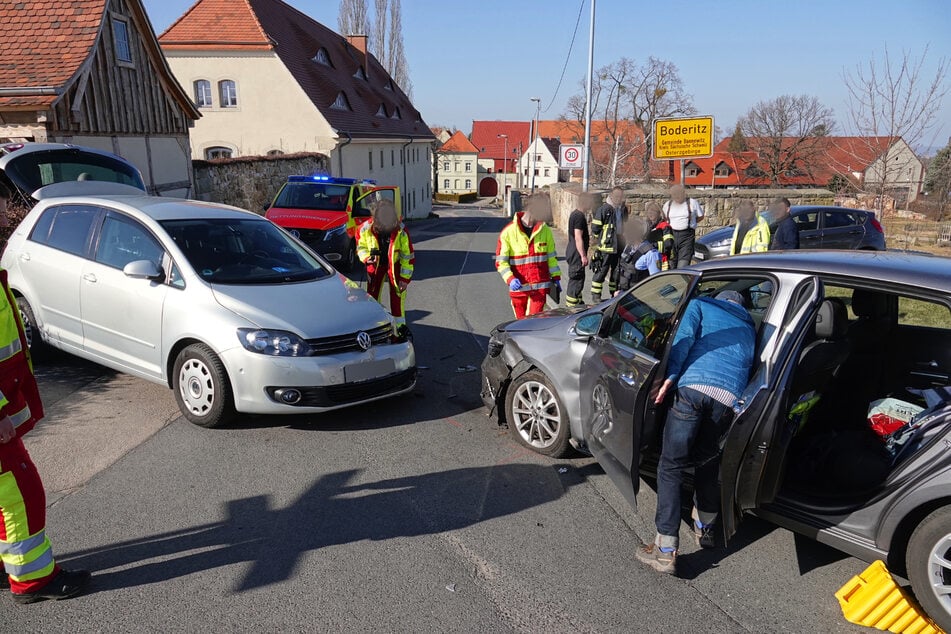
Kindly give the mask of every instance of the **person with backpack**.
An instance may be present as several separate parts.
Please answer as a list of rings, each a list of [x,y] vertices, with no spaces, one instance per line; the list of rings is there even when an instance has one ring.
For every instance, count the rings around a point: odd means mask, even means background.
[[[627,245],[621,254],[619,263],[620,273],[617,294],[628,290],[650,275],[659,272],[662,258],[656,244],[647,238],[646,225],[641,218],[632,218],[625,227],[625,236]]]
[[[676,184],[670,188],[670,199],[664,204],[663,215],[672,229],[674,240],[675,257],[672,268],[682,268],[690,265],[693,258],[697,224],[704,216],[704,212],[698,201],[687,197],[684,185]]]

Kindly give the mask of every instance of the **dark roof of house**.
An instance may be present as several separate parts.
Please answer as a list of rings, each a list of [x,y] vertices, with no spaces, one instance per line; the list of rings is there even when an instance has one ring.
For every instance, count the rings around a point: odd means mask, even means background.
[[[559,159],[560,148],[561,142],[556,138],[541,138],[542,141],[556,161]]]
[[[160,37],[161,45],[170,50],[196,50],[272,49],[330,125],[341,134],[360,138],[381,137],[432,139],[433,134],[409,99],[374,56],[355,47],[345,38],[280,0],[199,0]],[[313,59],[322,49],[330,64],[319,63]],[[343,93],[348,109],[333,107]]]

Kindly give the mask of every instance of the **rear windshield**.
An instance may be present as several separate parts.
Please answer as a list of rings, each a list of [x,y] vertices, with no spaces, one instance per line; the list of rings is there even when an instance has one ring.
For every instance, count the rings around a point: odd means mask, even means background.
[[[165,221],[161,223],[172,239],[183,252],[189,263],[200,277],[210,283],[236,285],[291,283],[325,278],[334,275],[333,270],[321,262],[270,222],[262,219],[194,219]]]
[[[287,183],[279,193],[273,205],[274,208],[286,208],[314,210],[346,211],[350,192],[350,186],[324,183],[303,183]]]
[[[121,159],[87,152],[77,149],[62,149],[37,152],[23,153],[7,164],[5,170],[8,177],[19,187],[30,194],[42,187],[52,184],[70,181],[97,181],[123,184],[133,186],[145,191],[145,186],[136,169]]]

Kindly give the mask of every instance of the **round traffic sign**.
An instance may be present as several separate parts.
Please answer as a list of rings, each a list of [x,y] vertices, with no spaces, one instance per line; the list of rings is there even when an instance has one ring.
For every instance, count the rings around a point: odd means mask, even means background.
[[[577,149],[573,148],[568,148],[565,152],[565,159],[569,162],[573,162],[577,161],[579,157],[579,153]]]

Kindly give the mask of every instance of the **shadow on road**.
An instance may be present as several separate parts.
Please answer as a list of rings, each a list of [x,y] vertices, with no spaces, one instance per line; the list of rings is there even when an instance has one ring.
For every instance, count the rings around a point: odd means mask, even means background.
[[[233,589],[239,593],[291,579],[306,553],[330,546],[369,540],[375,541],[434,534],[460,529],[491,519],[511,515],[560,498],[568,488],[584,482],[590,474],[584,468],[560,476],[555,465],[511,464],[496,466],[458,469],[359,484],[360,470],[343,470],[318,477],[307,491],[286,508],[272,508],[269,496],[256,496],[234,500],[223,506],[225,520],[127,541],[99,548],[67,553],[59,558],[64,565],[103,571],[95,574],[95,590],[106,591],[156,583],[244,562],[253,564]]]

